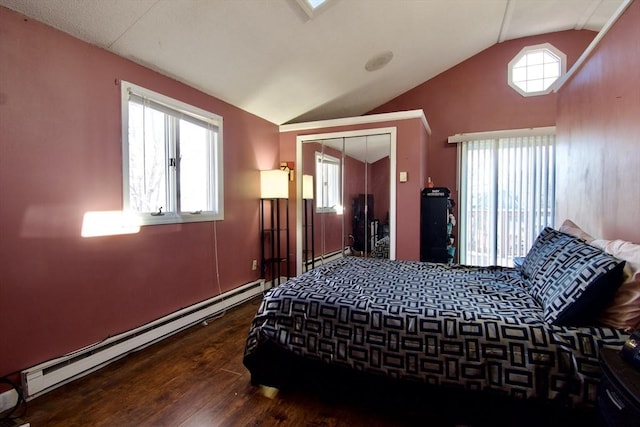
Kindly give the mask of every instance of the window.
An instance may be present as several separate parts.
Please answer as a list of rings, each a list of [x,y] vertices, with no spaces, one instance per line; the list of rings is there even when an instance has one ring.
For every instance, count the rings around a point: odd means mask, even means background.
[[[314,9],[318,8],[320,6],[325,3],[326,0],[306,0],[309,5]]]
[[[316,15],[318,13],[327,7],[332,0],[297,0],[297,2],[300,7],[308,17],[309,19],[313,19]]]
[[[566,55],[547,42],[546,44],[526,47],[519,52],[508,65],[509,79],[509,85],[524,96],[540,95],[550,93],[553,88],[553,84],[566,72]]]
[[[323,153],[315,152],[316,164],[316,212],[334,212],[341,213],[340,192],[340,169],[341,163],[339,159]]]
[[[222,117],[129,83],[122,81],[123,153],[123,205],[125,211],[137,214],[142,224],[189,222],[223,219],[222,154]]]
[[[543,226],[553,226],[555,211],[555,136],[549,133],[540,135],[489,138],[465,141],[460,144],[460,263],[476,265],[493,265],[512,266],[514,257],[524,257]]]

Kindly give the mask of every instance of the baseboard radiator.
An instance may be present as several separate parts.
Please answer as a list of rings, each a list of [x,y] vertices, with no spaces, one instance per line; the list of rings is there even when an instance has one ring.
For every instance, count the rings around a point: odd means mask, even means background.
[[[343,255],[343,251],[338,250],[324,255],[317,258],[318,259],[317,263],[321,264],[330,262],[343,257],[345,253],[346,254],[350,254],[350,248],[346,247]]]
[[[161,340],[223,312],[225,310],[248,300],[262,293],[269,287],[270,283],[265,284],[264,280],[259,280],[239,287],[233,290],[175,312],[137,328],[107,339],[99,343],[84,348],[64,356],[45,362],[21,372],[22,389],[25,399],[30,400],[53,389],[95,371],[116,360]]]

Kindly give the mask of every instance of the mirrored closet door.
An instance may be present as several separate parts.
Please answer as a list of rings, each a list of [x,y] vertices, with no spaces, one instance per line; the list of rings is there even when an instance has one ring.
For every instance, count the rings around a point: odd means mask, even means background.
[[[354,131],[337,134],[325,134],[298,138],[298,171],[303,177],[298,189],[298,218],[297,231],[298,253],[298,274],[339,257],[352,256],[395,258],[395,180],[395,132],[387,129],[372,130]],[[306,199],[301,196],[304,191]]]

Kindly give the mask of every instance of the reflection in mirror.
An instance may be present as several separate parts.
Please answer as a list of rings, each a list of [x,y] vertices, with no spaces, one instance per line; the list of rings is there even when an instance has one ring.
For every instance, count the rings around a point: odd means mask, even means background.
[[[315,268],[315,237],[314,233],[315,225],[314,194],[314,175],[302,174],[302,202],[303,204],[302,209],[303,213],[302,224],[303,242],[304,244],[302,252],[304,258],[303,262],[304,266],[304,271]]]
[[[390,134],[373,135],[307,140],[302,143],[302,174],[307,175],[313,180],[314,192],[314,203],[305,202],[301,232],[304,234],[302,256],[303,272],[339,256],[389,257],[390,229],[389,213],[390,205],[390,157],[391,149]]]
[[[388,134],[370,135],[347,138],[344,145],[345,149],[345,166],[351,171],[344,174],[351,177],[345,184],[345,204],[351,206],[350,215],[344,218],[350,218],[351,224],[346,224],[349,230],[350,254],[357,256],[389,258],[389,213],[390,197],[389,190],[390,168],[390,138]]]
[[[303,225],[306,233],[312,233],[312,239],[307,238],[307,242],[311,241],[312,246],[308,246],[303,249],[303,256],[305,271],[313,267],[317,263],[322,263],[327,260],[343,254],[344,247],[342,238],[344,234],[343,225],[342,176],[343,170],[342,147],[343,139],[335,141],[310,141],[303,143],[302,170],[304,175],[312,175],[314,182],[314,201],[312,211],[305,213],[311,220]],[[311,223],[314,227],[309,230]]]

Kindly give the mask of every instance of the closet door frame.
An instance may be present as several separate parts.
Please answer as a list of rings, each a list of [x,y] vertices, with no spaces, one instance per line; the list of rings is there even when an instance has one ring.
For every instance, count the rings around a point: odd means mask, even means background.
[[[396,186],[397,162],[397,127],[385,127],[383,128],[372,128],[338,132],[312,134],[310,135],[300,135],[296,137],[296,176],[302,177],[303,173],[303,167],[302,163],[303,157],[303,145],[305,141],[312,142],[327,139],[362,137],[384,134],[389,134],[390,143],[389,158],[390,163],[389,172],[389,235],[390,239],[389,256],[390,259],[395,259],[396,255],[396,194],[397,190]],[[302,179],[298,179],[296,183],[296,274],[299,275],[303,273],[303,250],[302,246],[303,240],[302,220],[303,212],[302,185]]]

